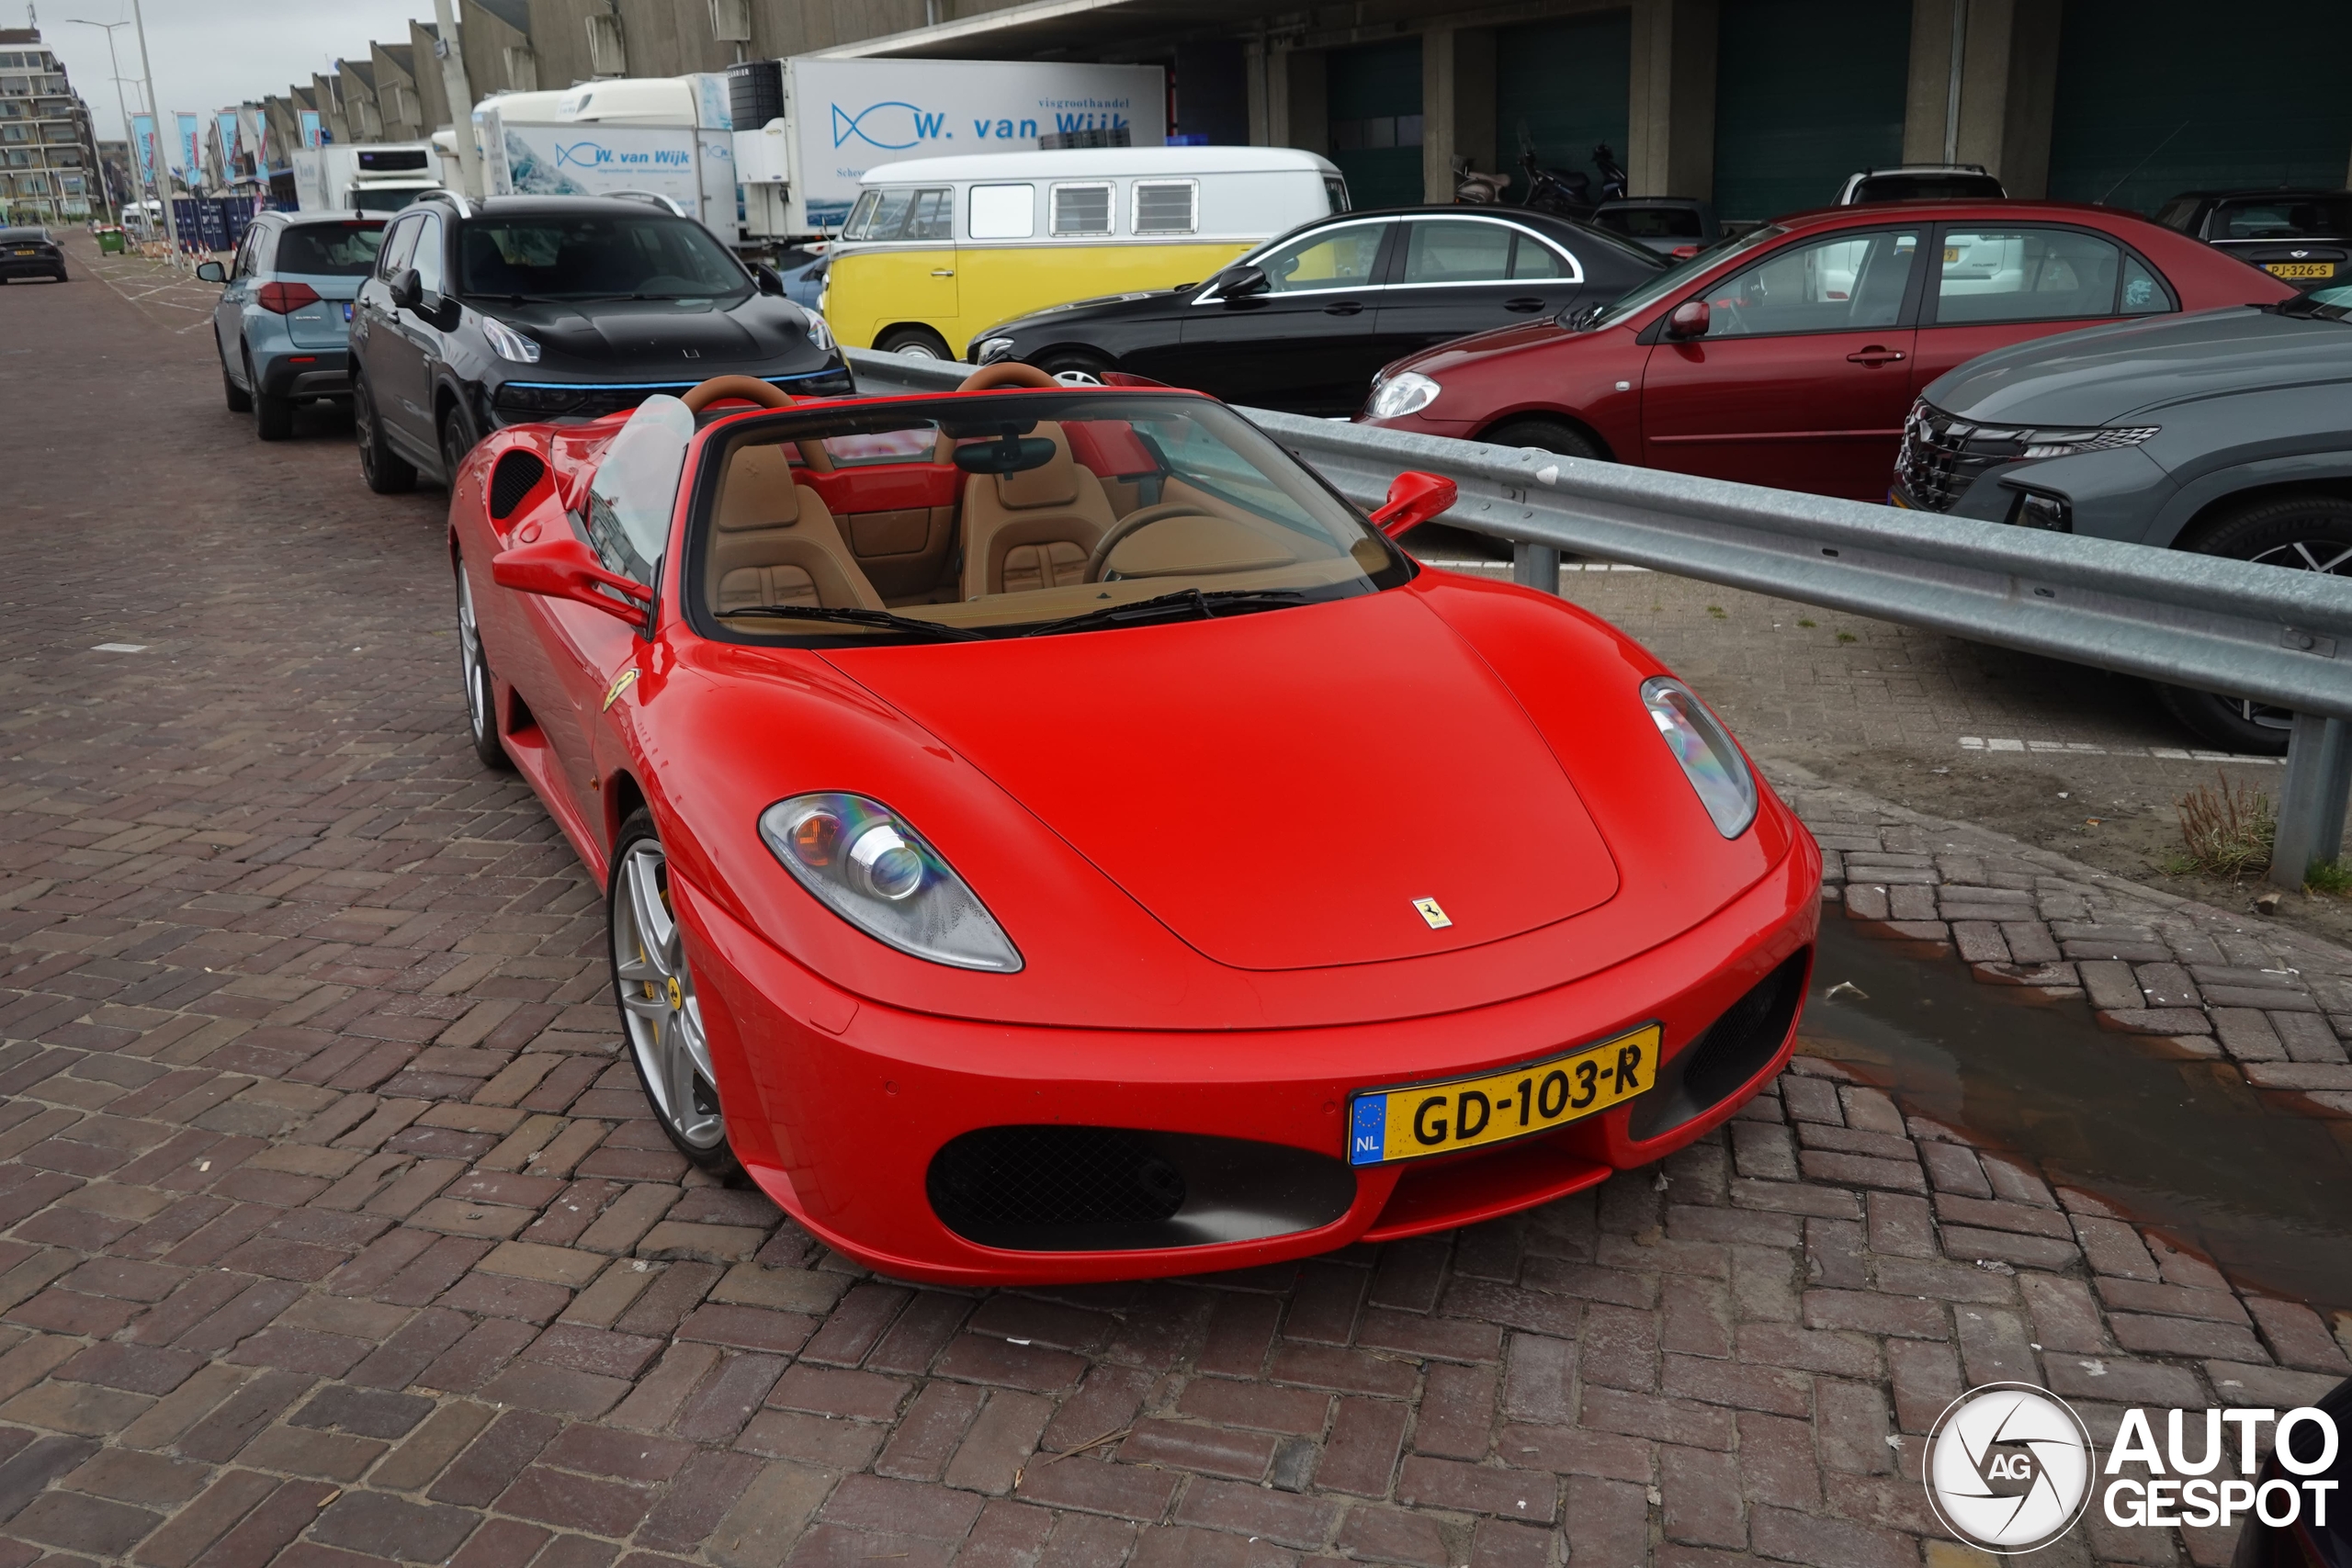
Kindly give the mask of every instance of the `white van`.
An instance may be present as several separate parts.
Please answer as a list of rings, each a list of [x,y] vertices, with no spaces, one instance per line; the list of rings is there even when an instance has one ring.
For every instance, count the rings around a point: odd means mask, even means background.
[[[849,344],[945,357],[986,326],[1057,304],[1114,293],[1164,288],[1206,277],[1263,241],[1349,206],[1344,178],[1326,158],[1293,148],[1181,146],[1042,151],[910,160],[870,168],[832,253],[823,311],[837,338]]]

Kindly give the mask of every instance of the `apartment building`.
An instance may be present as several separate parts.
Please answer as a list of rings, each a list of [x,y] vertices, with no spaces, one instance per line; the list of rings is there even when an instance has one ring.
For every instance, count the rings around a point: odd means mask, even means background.
[[[105,207],[88,107],[73,92],[63,63],[44,46],[38,28],[0,28],[0,211],[9,222],[32,223],[85,220]]]

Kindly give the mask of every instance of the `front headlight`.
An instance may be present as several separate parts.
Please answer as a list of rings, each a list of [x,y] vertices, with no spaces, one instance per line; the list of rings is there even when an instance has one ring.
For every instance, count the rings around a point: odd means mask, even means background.
[[[1012,354],[1015,346],[1015,339],[1001,336],[985,339],[978,344],[974,355],[974,363],[988,364]]]
[[[2023,433],[2024,458],[2032,459],[2069,457],[2097,451],[2140,446],[2158,433],[2160,427],[2119,427],[2074,430],[2031,430]]]
[[[536,364],[539,362],[542,351],[539,344],[494,318],[484,316],[481,320],[484,335],[493,351],[502,358],[516,363]]]
[[[835,347],[835,341],[827,324],[820,314],[811,311],[807,313],[807,335],[812,345],[821,351],[830,352]]]
[[[1687,687],[1668,676],[1645,681],[1639,692],[1661,736],[1723,837],[1736,838],[1753,822],[1759,806],[1758,789],[1743,756],[1724,728]]]
[[[960,877],[908,824],[875,800],[840,792],[795,795],[768,807],[758,819],[760,835],[779,862],[806,888],[842,919],[887,944],[922,959],[963,968],[1005,973],[1020,971],[1023,961],[997,922]]]
[[[1442,390],[1438,381],[1419,373],[1408,371],[1384,380],[1372,395],[1368,411],[1375,418],[1392,418],[1415,413],[1430,405]]]

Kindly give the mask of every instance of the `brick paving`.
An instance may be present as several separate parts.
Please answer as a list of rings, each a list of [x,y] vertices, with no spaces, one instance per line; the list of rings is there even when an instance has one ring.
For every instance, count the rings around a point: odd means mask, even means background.
[[[463,743],[436,496],[374,499],[359,486],[345,425],[266,448],[221,409],[204,338],[111,291],[0,289],[13,383],[46,389],[11,415],[17,571],[0,600],[0,1568],[104,1562],[153,1568],[354,1568],[379,1562],[523,1568],[1279,1568],[1341,1561],[1432,1568],[1978,1562],[1938,1531],[1917,1480],[1920,1434],[1963,1385],[2008,1377],[2047,1382],[2107,1436],[2125,1402],[2300,1404],[2345,1375],[2347,1325],[2233,1285],[2203,1259],[1808,1059],[1716,1138],[1587,1194],[1477,1229],[1238,1275],[1057,1291],[956,1293],[873,1278],[818,1247],[761,1198],[699,1181],[663,1144],[616,1047],[594,889],[524,789],[478,771]],[[1836,851],[1846,908],[1873,931],[1953,942],[1992,977],[2082,987],[2120,1023],[2220,1043],[2247,1072],[2341,1068],[2342,976],[2297,950],[2231,946],[2218,912],[2163,904],[2060,861],[1798,779],[1793,793]],[[2094,1520],[2051,1561],[2222,1563],[2230,1543],[2210,1532],[2115,1531]]]

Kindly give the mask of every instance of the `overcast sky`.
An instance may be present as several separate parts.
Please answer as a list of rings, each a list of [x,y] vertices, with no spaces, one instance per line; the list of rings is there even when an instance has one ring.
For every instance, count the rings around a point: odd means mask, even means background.
[[[164,114],[163,139],[170,143],[170,113],[182,110],[206,116],[217,109],[285,91],[289,83],[308,84],[313,73],[331,73],[335,57],[367,60],[369,41],[407,42],[409,18],[432,19],[434,0],[141,0],[156,96]],[[104,28],[69,24],[68,17],[101,23],[130,19],[132,0],[37,0],[38,19],[45,43],[63,60],[74,88],[91,107],[101,139],[123,137]],[[112,33],[123,75],[134,79],[122,89],[133,113],[140,110],[138,28],[122,27]],[[26,0],[0,0],[0,26],[25,26]]]

